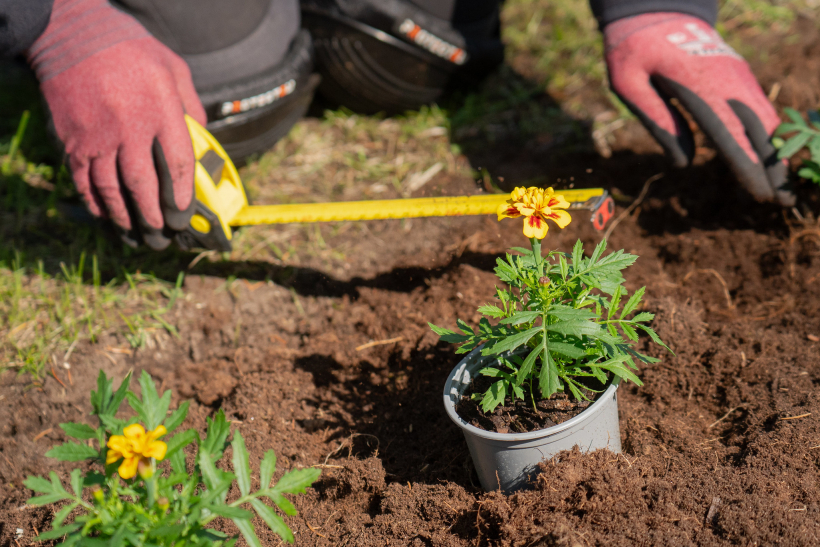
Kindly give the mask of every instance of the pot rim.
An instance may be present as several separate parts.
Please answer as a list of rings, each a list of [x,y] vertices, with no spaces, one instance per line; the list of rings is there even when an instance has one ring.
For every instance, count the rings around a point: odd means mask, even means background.
[[[445,384],[443,396],[446,411],[451,420],[466,433],[489,440],[507,442],[530,441],[554,435],[575,427],[585,422],[599,412],[610,397],[614,395],[620,385],[620,378],[615,376],[607,388],[597,399],[594,403],[573,418],[554,426],[525,433],[501,433],[488,431],[471,425],[459,416],[455,409],[455,404],[451,398],[451,394],[454,388],[453,384],[457,373],[466,369],[468,365],[479,357],[482,346],[479,346],[464,357],[451,371]]]

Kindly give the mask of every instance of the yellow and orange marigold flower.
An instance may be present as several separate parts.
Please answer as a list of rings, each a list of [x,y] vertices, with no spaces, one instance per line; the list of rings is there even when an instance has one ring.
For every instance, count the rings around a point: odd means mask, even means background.
[[[561,228],[567,227],[571,220],[570,214],[565,209],[570,205],[563,195],[556,195],[551,187],[546,189],[517,187],[513,190],[509,199],[498,207],[497,213],[499,221],[505,218],[525,217],[523,231],[524,235],[529,238],[543,239],[547,234],[548,230],[547,219],[554,221]]]
[[[156,440],[168,432],[162,424],[152,431],[147,432],[141,424],[133,424],[124,428],[123,435],[112,435],[107,444],[108,449],[106,457],[106,464],[111,464],[124,459],[118,469],[119,475],[124,479],[129,479],[135,476],[139,467],[140,475],[144,478],[149,478],[153,472],[151,466],[150,457],[161,461],[165,456],[168,447],[165,442]]]

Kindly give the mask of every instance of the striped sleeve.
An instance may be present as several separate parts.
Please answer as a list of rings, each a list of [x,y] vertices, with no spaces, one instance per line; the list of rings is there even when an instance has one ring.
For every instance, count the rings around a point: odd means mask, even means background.
[[[589,0],[592,10],[601,28],[616,20],[636,15],[657,12],[676,12],[688,14],[702,19],[712,25],[716,23],[718,6],[716,0]]]
[[[0,4],[0,56],[12,56],[21,53],[31,45],[44,31],[49,21],[53,0],[3,0]]]

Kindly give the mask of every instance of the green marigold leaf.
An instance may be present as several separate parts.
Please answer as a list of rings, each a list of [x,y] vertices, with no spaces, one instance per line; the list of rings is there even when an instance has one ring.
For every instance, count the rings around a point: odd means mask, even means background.
[[[84,440],[93,439],[97,437],[97,430],[85,424],[69,422],[70,423],[63,423],[59,424],[60,428],[69,436],[77,439]]]
[[[586,351],[580,347],[569,343],[554,341],[549,341],[549,350],[551,351],[572,359],[582,359],[587,356]]]
[[[648,326],[641,324],[636,324],[635,326],[645,331],[649,335],[653,342],[661,346],[674,355],[675,355],[673,351],[663,342],[653,329]]]
[[[237,477],[237,481],[240,491],[243,496],[247,495],[250,491],[251,484],[249,464],[249,456],[246,448],[245,443],[240,431],[236,430],[232,439],[233,455],[232,460],[234,471]]]
[[[142,389],[142,400],[143,416],[145,423],[146,430],[153,430],[157,427],[162,424],[165,419],[171,399],[171,390],[166,390],[162,396],[159,396],[154,382],[150,375],[143,370],[139,382]]]
[[[60,538],[77,530],[82,526],[80,523],[73,523],[68,525],[59,527],[43,533],[39,534],[36,539],[38,541],[43,541]]]
[[[36,492],[45,493],[53,493],[53,486],[51,482],[42,477],[36,476],[29,476],[23,483],[26,487]]]
[[[202,442],[201,449],[211,455],[215,460],[220,458],[226,446],[226,441],[230,431],[230,426],[225,417],[224,411],[221,408],[216,414],[213,420],[210,418],[206,418],[207,428],[206,438]]]
[[[529,354],[524,360],[519,369],[517,375],[517,382],[519,385],[523,383],[532,371],[537,358],[541,351],[540,349],[533,349]],[[549,345],[552,347],[552,344]]]
[[[587,320],[570,320],[568,321],[560,321],[546,327],[547,331],[570,336],[574,336],[580,338],[584,336],[594,336],[600,334],[602,330],[601,325]]]
[[[632,295],[628,300],[623,309],[620,315],[620,320],[626,317],[634,311],[640,304],[642,299],[645,292],[645,287],[642,287],[636,291]]]
[[[643,384],[639,378],[626,366],[622,360],[616,359],[611,360],[597,365],[599,368],[607,370],[619,377],[634,382],[637,386],[642,386]]]
[[[796,109],[789,107],[784,108],[784,113],[796,124],[801,127],[807,127],[807,125],[801,114]]]
[[[525,344],[535,335],[542,331],[542,327],[533,327],[515,335],[510,336],[498,342],[491,347],[485,348],[482,352],[483,355],[487,355],[500,354],[508,351],[512,351],[524,344]]]
[[[641,312],[632,318],[631,322],[635,323],[642,322],[651,321],[655,316],[654,314],[647,312]]]
[[[47,505],[61,501],[67,499],[71,499],[68,493],[61,494],[57,493],[52,493],[30,498],[27,502],[29,505],[38,506]]]
[[[619,325],[627,337],[628,338],[633,341],[638,341],[638,336],[635,330],[627,323],[623,322],[619,324]]]
[[[265,454],[260,465],[260,478],[261,488],[265,489],[269,487],[276,468],[276,456],[274,450],[268,450]]]
[[[83,489],[84,484],[84,480],[80,469],[74,469],[70,475],[70,483],[74,492],[77,497],[81,497]]]
[[[96,415],[104,414],[106,411],[111,398],[112,392],[111,386],[112,382],[108,379],[104,371],[100,370],[97,379],[97,390],[91,392],[91,397],[92,413]]]
[[[500,318],[505,316],[504,311],[498,307],[494,305],[488,304],[479,307],[477,311],[483,315],[495,318]]]
[[[46,457],[53,458],[62,461],[78,462],[88,459],[93,459],[99,457],[99,452],[95,449],[86,445],[70,442],[68,442],[54,447],[46,453]]]
[[[545,399],[550,397],[561,389],[558,369],[556,364],[552,358],[550,352],[544,349],[542,353],[542,365],[539,377],[539,387],[542,395]]]
[[[255,532],[254,528],[249,519],[234,518],[233,521],[250,547],[262,547],[261,543]]]
[[[167,445],[166,458],[169,458],[173,456],[183,448],[198,439],[198,433],[192,429],[188,429],[167,440]]]
[[[778,151],[778,158],[781,159],[789,158],[802,148],[811,138],[813,134],[802,132],[804,133],[799,133],[788,139],[782,147]]]
[[[68,516],[79,504],[79,502],[74,502],[66,505],[57,512],[54,516],[52,523],[52,527],[56,528],[60,527]]]
[[[506,386],[507,382],[501,380],[491,385],[489,389],[485,393],[480,403],[483,413],[492,412],[498,405],[502,404],[506,396],[507,392]]]
[[[259,516],[267,525],[270,529],[286,542],[293,543],[295,539],[291,531],[285,522],[283,518],[276,514],[274,510],[266,505],[260,499],[252,499],[251,505]]]
[[[445,328],[439,327],[428,322],[428,324],[435,333],[440,336],[441,341],[449,343],[456,343],[456,344],[464,342],[470,339],[470,336],[455,333],[454,331]]]
[[[515,313],[510,317],[499,322],[501,324],[514,326],[519,325],[523,323],[535,321],[537,319],[542,315],[540,311],[520,311]]]
[[[279,480],[273,490],[282,493],[297,494],[302,493],[320,477],[321,471],[315,468],[304,468],[302,469],[295,469],[288,472]]]
[[[105,414],[112,416],[117,413],[128,391],[132,374],[129,370],[116,392],[113,393],[105,411]]]
[[[254,516],[252,513],[244,509],[221,504],[217,504],[208,507],[209,511],[213,513],[228,518],[235,519],[250,519]]]
[[[182,424],[187,416],[189,405],[189,401],[184,401],[179,406],[165,421],[163,425],[164,425],[168,433],[172,432]]]

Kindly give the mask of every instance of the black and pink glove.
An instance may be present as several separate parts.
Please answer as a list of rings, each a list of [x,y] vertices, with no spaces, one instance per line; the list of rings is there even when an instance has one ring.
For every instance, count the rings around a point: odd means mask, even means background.
[[[687,166],[693,157],[694,143],[689,127],[669,100],[674,97],[689,111],[702,130],[710,137],[742,183],[756,199],[790,205],[794,203],[794,195],[783,188],[787,174],[787,166],[777,159],[770,137],[780,122],[778,115],[757,82],[748,65],[704,20],[680,13],[663,12],[645,14],[621,19],[607,25],[604,30],[606,56],[612,89],[638,117],[678,166]]]
[[[49,24],[27,53],[29,61],[35,70],[52,116],[57,134],[64,144],[76,187],[93,215],[111,218],[124,232],[124,240],[134,243],[140,239],[157,251],[167,246],[173,233],[186,227],[193,212],[194,155],[184,116],[185,112],[204,125],[206,116],[193,85],[188,67],[183,60],[154,38],[132,17],[114,8],[105,0],[55,0]]]

